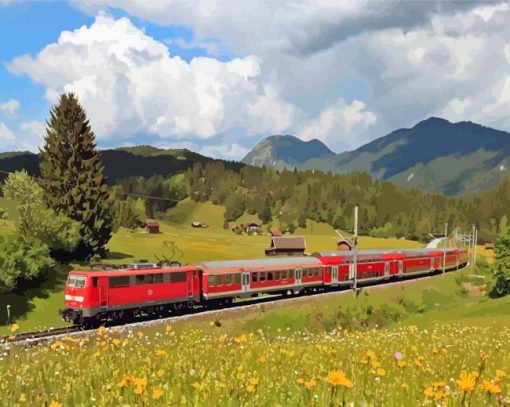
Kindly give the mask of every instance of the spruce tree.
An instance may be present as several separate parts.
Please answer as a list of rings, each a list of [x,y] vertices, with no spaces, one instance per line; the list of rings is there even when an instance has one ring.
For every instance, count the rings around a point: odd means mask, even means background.
[[[111,237],[113,212],[104,174],[104,168],[99,152],[96,147],[95,138],[84,110],[73,93],[61,94],[59,102],[52,108],[47,125],[47,133],[45,137],[45,143],[40,153],[40,168],[41,174],[44,179],[45,197],[49,206],[59,213],[63,213],[80,224],[80,240],[74,253],[76,258],[85,259],[96,254],[105,255],[105,246]]]

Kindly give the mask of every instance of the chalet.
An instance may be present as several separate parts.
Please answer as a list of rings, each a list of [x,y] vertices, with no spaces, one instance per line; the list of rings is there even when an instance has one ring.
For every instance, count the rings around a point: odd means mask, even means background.
[[[270,231],[271,236],[276,237],[281,237],[282,235],[282,233],[280,229],[276,227],[272,227],[271,226]]]
[[[160,226],[158,222],[154,220],[148,219],[145,223],[145,230],[150,234],[155,234],[160,233],[160,229],[159,231]]]
[[[495,248],[495,247],[494,243],[487,242],[484,246],[485,250],[494,250]]]
[[[249,222],[251,223],[243,224],[242,223],[241,228],[247,233],[259,233],[261,229],[262,225],[262,224],[254,222]]]
[[[271,247],[264,250],[267,257],[268,256],[275,256],[279,255],[292,256],[303,256],[306,248],[306,242],[304,236],[277,237],[275,236],[271,238]]]

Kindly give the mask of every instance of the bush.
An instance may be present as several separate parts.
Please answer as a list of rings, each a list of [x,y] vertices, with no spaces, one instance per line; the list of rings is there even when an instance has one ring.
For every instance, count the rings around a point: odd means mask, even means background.
[[[496,242],[494,257],[494,267],[493,272],[495,279],[491,292],[491,297],[501,297],[510,293],[510,229],[505,229],[500,234]]]
[[[5,237],[0,237],[0,293],[6,293],[11,291],[16,288],[21,280],[31,280],[37,277],[44,271],[50,267],[54,266],[54,262],[50,255],[48,247],[40,241],[29,239],[20,235],[13,235]]]

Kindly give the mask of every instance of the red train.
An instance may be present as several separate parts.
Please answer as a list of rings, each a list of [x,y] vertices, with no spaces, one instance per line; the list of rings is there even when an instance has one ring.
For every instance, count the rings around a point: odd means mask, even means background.
[[[172,311],[183,311],[199,306],[226,306],[236,298],[251,297],[266,293],[288,295],[313,291],[323,291],[330,288],[350,285],[354,274],[354,253],[347,251],[314,252],[311,256],[297,257],[287,257],[245,260],[210,261],[188,266],[161,267],[154,264],[137,264],[107,271],[85,270],[74,270],[69,273],[65,294],[65,309],[60,313],[64,319],[78,325],[95,325],[110,320],[131,319],[144,315],[165,315]],[[465,266],[468,262],[467,250],[455,248],[441,249],[417,249],[380,251],[370,250],[358,251],[357,279],[360,284],[400,278],[404,276],[430,274],[442,269],[451,270]]]

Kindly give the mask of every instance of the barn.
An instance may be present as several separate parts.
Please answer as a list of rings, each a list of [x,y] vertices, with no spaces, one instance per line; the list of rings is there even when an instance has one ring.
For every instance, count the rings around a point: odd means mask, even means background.
[[[145,230],[150,234],[155,234],[160,233],[160,229],[159,231],[160,226],[158,222],[154,220],[150,219],[148,219],[145,224]]]
[[[306,248],[306,242],[304,236],[276,237],[276,236],[271,238],[271,247],[264,250],[267,257],[268,256],[275,256],[279,255],[292,256],[303,256]]]

